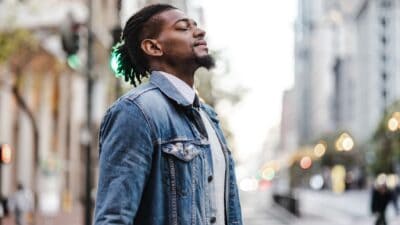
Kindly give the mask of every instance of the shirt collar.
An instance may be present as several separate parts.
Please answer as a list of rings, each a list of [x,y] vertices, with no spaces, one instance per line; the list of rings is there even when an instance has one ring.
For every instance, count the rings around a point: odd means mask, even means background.
[[[195,94],[196,94],[193,88],[188,85],[187,83],[175,76],[166,72],[162,71],[157,71],[168,78],[167,79],[174,85],[174,86],[189,102],[193,102],[195,98]]]
[[[188,85],[183,81],[176,77],[172,75],[162,71],[152,71],[150,78],[150,82],[156,86],[167,96],[172,99],[179,104],[183,106],[188,106],[193,105],[195,98],[195,91]]]

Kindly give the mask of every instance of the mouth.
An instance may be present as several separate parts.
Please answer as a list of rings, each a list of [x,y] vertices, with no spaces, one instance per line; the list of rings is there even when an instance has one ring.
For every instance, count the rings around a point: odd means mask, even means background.
[[[194,47],[203,46],[203,47],[207,47],[207,42],[204,40],[199,40],[194,43]]]

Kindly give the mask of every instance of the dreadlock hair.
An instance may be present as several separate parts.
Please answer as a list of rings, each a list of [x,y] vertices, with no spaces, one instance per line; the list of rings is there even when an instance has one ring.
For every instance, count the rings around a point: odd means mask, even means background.
[[[154,16],[162,12],[173,9],[178,9],[173,6],[166,4],[153,4],[143,8],[128,19],[122,32],[120,42],[115,45],[112,50],[112,57],[117,59],[116,74],[117,77],[124,77],[125,81],[130,82],[133,86],[137,87],[137,82],[141,83],[141,79],[144,77],[148,77],[149,73],[149,68],[148,61],[141,47],[141,41],[146,38],[154,38],[159,34],[161,27],[160,19]]]

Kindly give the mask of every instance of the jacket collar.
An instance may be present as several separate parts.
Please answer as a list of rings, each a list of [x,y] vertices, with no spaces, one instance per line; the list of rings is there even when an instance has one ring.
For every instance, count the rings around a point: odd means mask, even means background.
[[[193,102],[189,102],[165,76],[160,73],[156,71],[153,71],[150,76],[150,83],[151,83],[160,89],[160,91],[164,94],[169,98],[173,100],[178,104],[185,107],[193,105]]]

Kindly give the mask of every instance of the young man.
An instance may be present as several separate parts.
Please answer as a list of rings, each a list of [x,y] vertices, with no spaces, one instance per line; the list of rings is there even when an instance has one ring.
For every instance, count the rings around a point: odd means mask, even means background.
[[[101,125],[99,137],[100,159],[100,171],[95,214],[95,225],[114,225],[118,224],[135,225],[204,225],[208,224],[229,225],[242,225],[241,211],[233,161],[217,119],[216,114],[210,107],[200,102],[193,89],[194,73],[201,66],[211,68],[214,64],[213,58],[209,55],[204,31],[197,27],[196,23],[181,11],[169,5],[157,4],[143,8],[128,20],[122,34],[122,41],[113,51],[120,60],[118,72],[134,85],[150,73],[149,82],[136,88],[115,102],[106,113]]]

